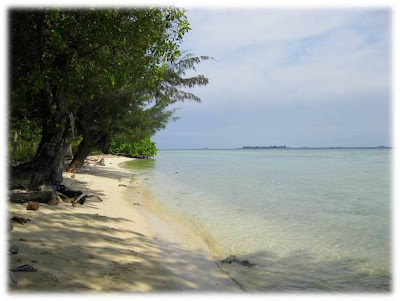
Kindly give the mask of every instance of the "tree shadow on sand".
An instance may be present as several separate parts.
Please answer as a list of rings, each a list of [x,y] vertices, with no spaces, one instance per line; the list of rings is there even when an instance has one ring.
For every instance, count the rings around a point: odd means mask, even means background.
[[[14,229],[9,235],[9,245],[18,246],[19,254],[9,255],[9,268],[27,264],[34,266],[38,272],[14,272],[13,277],[17,282],[9,285],[10,292],[72,292],[115,291],[124,292],[159,291],[170,292],[200,290],[205,289],[198,284],[205,283],[208,291],[230,291],[227,278],[221,276],[222,272],[217,273],[216,263],[211,266],[205,266],[201,269],[197,268],[206,259],[201,250],[188,251],[180,245],[169,241],[156,241],[154,237],[149,237],[135,231],[135,220],[128,218],[115,218],[84,212],[84,208],[98,206],[95,202],[87,201],[82,208],[64,204],[56,206],[44,205],[39,211],[23,212],[22,214],[32,220],[24,225],[14,224]],[[131,179],[133,173],[98,167],[95,174],[102,177],[117,179]],[[78,177],[73,182],[86,193],[103,195],[102,191],[90,190],[87,184]],[[171,257],[159,250],[160,242],[175,254]],[[196,271],[195,277],[186,277],[192,271]],[[125,230],[128,223],[130,230]]]
[[[161,242],[168,245],[168,249],[174,251],[174,262],[169,262],[167,254],[160,254],[154,238],[145,236],[137,232],[118,229],[118,224],[133,221],[117,219],[99,215],[54,210],[51,214],[41,215],[38,222],[32,218],[31,222],[14,227],[26,227],[27,231],[12,231],[11,238],[12,245],[17,246],[20,250],[19,254],[9,256],[11,267],[27,264],[33,265],[39,271],[34,273],[13,273],[18,283],[11,287],[12,291],[56,291],[75,292],[95,289],[103,291],[134,291],[138,290],[159,291],[172,291],[184,288],[196,290],[198,281],[209,283],[210,291],[214,285],[217,289],[225,279],[213,274],[213,269],[198,270],[195,282],[181,275],[196,268],[197,264],[204,259],[203,255],[196,251],[189,253],[179,245],[168,242]],[[160,262],[165,263],[175,268],[166,270]]]
[[[121,169],[116,169],[103,166],[84,166],[77,172],[78,180],[80,176],[89,175],[93,175],[105,178],[121,180],[128,180],[132,179],[135,175],[131,172],[127,170]]]

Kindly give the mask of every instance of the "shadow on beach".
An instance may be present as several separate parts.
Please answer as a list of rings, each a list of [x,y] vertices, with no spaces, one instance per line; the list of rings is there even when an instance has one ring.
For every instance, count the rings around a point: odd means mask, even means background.
[[[124,238],[115,237],[115,232],[121,229],[103,226],[127,221],[118,219],[118,220],[103,216],[97,216],[75,212],[65,213],[55,212],[40,217],[40,229],[35,221],[19,227],[29,227],[28,233],[12,233],[12,244],[18,246],[20,253],[10,256],[10,266],[16,266],[29,263],[39,270],[35,273],[14,273],[19,284],[12,291],[28,290],[49,291],[63,291],[67,292],[97,289],[105,291],[131,291],[144,286],[148,291],[175,290],[175,286],[196,289],[196,284],[180,277],[182,272],[188,273],[197,266],[197,261],[201,260],[201,255],[194,252],[189,254],[177,245],[169,243],[169,247],[181,260],[172,263],[177,269],[166,271],[160,264],[160,260],[168,262],[167,254],[159,254],[153,238],[147,237],[135,231],[124,231]],[[209,282],[213,271],[204,270],[196,274],[199,282]],[[210,283],[211,288],[216,283]]]
[[[9,233],[9,246],[18,246],[19,254],[9,255],[9,268],[27,264],[36,268],[38,272],[12,272],[16,283],[10,284],[10,292],[90,292],[97,291],[148,292],[162,291],[171,292],[187,291],[199,289],[198,283],[207,283],[210,291],[224,290],[222,283],[227,280],[215,273],[218,267],[199,269],[198,267],[205,259],[201,251],[194,250],[190,252],[178,245],[167,241],[157,242],[155,238],[146,236],[135,230],[135,218],[118,218],[101,215],[104,211],[92,211],[103,203],[88,201],[81,207],[72,207],[69,203],[56,206],[43,205],[39,211],[25,211],[26,205],[10,204],[10,214],[30,218],[29,222],[23,225],[14,223],[14,230]],[[80,176],[88,174],[110,179],[130,179],[134,175],[128,172],[101,167],[89,167],[82,170],[73,181],[75,188],[81,189],[85,192],[102,196],[104,191],[91,189],[87,183],[79,180]],[[175,254],[171,258],[157,247],[160,242]],[[184,276],[195,271],[195,279]],[[72,181],[66,178],[66,182]]]
[[[135,175],[134,173],[127,171],[129,170],[120,169],[116,169],[112,167],[95,166],[89,165],[90,166],[85,166],[81,168],[77,174],[78,176],[81,175],[81,176],[86,175],[92,175],[104,178],[120,180],[128,180],[132,179]]]

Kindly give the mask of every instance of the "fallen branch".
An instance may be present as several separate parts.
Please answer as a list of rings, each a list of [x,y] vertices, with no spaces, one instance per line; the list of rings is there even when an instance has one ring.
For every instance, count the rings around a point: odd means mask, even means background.
[[[49,201],[53,198],[53,192],[49,191],[34,191],[30,192],[15,192],[11,193],[10,197],[10,201],[13,203],[20,203],[20,204],[31,201],[36,201],[40,203],[46,203]]]
[[[103,157],[102,159],[95,163],[97,164],[94,165],[98,165],[105,166],[105,162]]]
[[[69,197],[64,194],[60,192],[57,192],[59,196],[60,196],[63,201],[70,198],[71,197]]]
[[[96,197],[99,201],[103,201],[99,196],[95,195],[94,194],[90,195],[83,193],[73,202],[74,204],[79,203],[82,205],[83,205],[87,198],[89,198]]]
[[[59,192],[57,192],[58,196],[61,200],[63,202],[69,203],[73,203],[74,202],[74,198],[71,198]]]
[[[82,205],[84,204],[85,200],[86,200],[87,194],[83,193],[73,202],[73,204],[80,203]]]
[[[60,185],[57,190],[57,192],[62,194],[70,198],[74,198],[80,196],[82,193],[82,191],[78,190],[72,190],[63,185]]]

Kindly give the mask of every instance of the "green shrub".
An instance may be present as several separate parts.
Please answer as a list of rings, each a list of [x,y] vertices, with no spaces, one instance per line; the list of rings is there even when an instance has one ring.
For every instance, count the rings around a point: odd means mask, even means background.
[[[131,157],[140,158],[145,158],[154,157],[157,153],[157,149],[155,143],[151,141],[150,137],[147,137],[138,142],[134,143],[125,143],[114,140],[113,139],[110,143],[109,153],[114,154],[123,155]]]

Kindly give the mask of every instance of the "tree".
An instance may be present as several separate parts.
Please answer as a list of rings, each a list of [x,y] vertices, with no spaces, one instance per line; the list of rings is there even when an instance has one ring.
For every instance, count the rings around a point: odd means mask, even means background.
[[[28,118],[32,118],[33,112],[41,127],[41,140],[36,154],[33,160],[12,169],[13,180],[23,182],[33,189],[45,181],[58,185],[62,182],[63,161],[65,152],[76,133],[77,112],[88,107],[92,108],[102,100],[110,100],[107,96],[122,90],[138,88],[142,85],[156,86],[166,68],[166,64],[175,60],[179,53],[179,45],[184,35],[189,29],[189,25],[182,10],[174,8],[153,8],[126,10],[113,9],[103,10],[13,10],[10,15],[11,43],[11,100],[12,114],[20,113]],[[100,103],[97,110],[102,111]]]
[[[143,158],[154,157],[157,153],[157,149],[155,144],[156,143],[151,141],[150,137],[146,137],[146,138],[134,144],[133,148],[133,152],[132,157]]]
[[[189,77],[185,77],[187,71],[192,70],[196,70],[194,66],[204,60],[208,60],[212,58],[206,56],[196,57],[191,54],[185,54],[174,62],[170,63],[168,67],[163,74],[163,78],[156,87],[144,86],[140,86],[133,92],[129,89],[125,91],[120,91],[107,98],[97,102],[101,104],[103,111],[99,110],[99,107],[82,109],[78,112],[79,116],[78,120],[78,130],[82,133],[83,139],[68,169],[69,170],[77,170],[83,166],[84,161],[91,151],[100,146],[111,137],[121,145],[130,145],[131,149],[133,144],[148,136],[152,136],[157,131],[165,127],[168,122],[177,119],[173,115],[175,111],[167,109],[169,105],[178,101],[191,100],[200,101],[200,98],[191,93],[184,91],[183,88],[192,88],[196,86],[203,86],[208,83],[208,79],[203,75],[198,75]],[[100,112],[108,112],[105,114]]]
[[[104,114],[95,116],[95,110],[90,110],[80,115],[78,129],[83,138],[79,145],[71,163],[68,168],[69,171],[77,170],[82,167],[85,160],[90,153],[96,148],[105,148],[111,137],[114,139],[117,137],[125,137],[129,136],[132,142],[136,142],[150,135],[153,135],[157,129],[164,126],[170,118],[171,113],[167,111],[162,111],[155,108],[143,108],[147,102],[143,97],[135,97],[126,93],[120,93],[112,98],[111,104],[118,103],[106,110],[107,115]]]
[[[137,158],[145,158],[154,157],[157,153],[157,149],[155,143],[151,141],[150,137],[147,137],[135,143],[121,143],[120,141],[116,140],[111,141],[110,148],[109,152],[113,154],[117,154]]]

